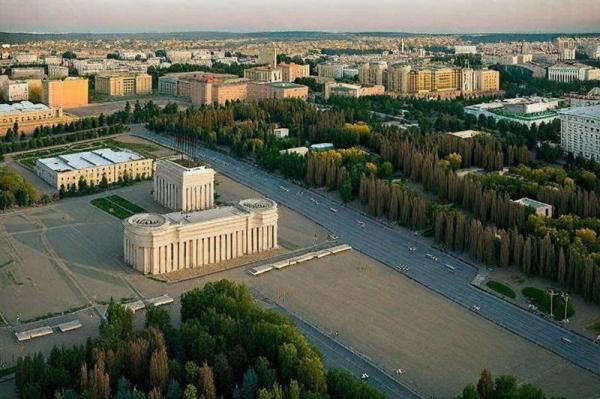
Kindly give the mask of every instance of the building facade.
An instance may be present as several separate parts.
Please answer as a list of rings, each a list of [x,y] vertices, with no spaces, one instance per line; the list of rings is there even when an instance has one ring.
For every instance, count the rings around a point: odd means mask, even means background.
[[[182,159],[184,160],[161,160],[156,163],[153,177],[154,183],[153,196],[154,200],[164,206],[177,211],[188,212],[207,209],[214,207],[214,179],[215,171],[205,166],[196,165],[192,160]]]
[[[68,77],[69,68],[64,66],[56,65],[51,65],[53,64],[49,65],[48,66],[48,79],[62,79]]]
[[[557,111],[561,121],[561,146],[564,151],[571,153],[576,156],[580,155],[587,159],[600,160],[600,105],[593,105],[593,106],[570,108]]]
[[[282,69],[278,67],[274,68],[269,66],[259,66],[259,67],[244,69],[244,78],[252,81],[263,82],[282,82]]]
[[[257,64],[262,65],[266,65],[275,68],[277,65],[277,50],[275,44],[271,43],[273,44],[266,45],[261,48],[258,55]]]
[[[317,68],[317,73],[319,77],[335,79],[340,79],[344,77],[344,71],[347,66],[343,64],[328,63],[326,64],[318,64],[316,68]]]
[[[63,80],[43,80],[43,103],[51,107],[73,108],[85,106],[88,104],[88,78],[67,78]]]
[[[247,199],[234,206],[228,206],[187,213],[177,212],[163,215],[153,214],[136,214],[124,220],[124,258],[126,263],[144,274],[161,274],[185,269],[198,268],[252,254],[278,248],[277,232],[278,228],[278,218],[277,203],[267,199]]]
[[[74,185],[77,190],[80,178],[84,178],[88,184],[100,185],[104,177],[109,185],[115,182],[127,175],[131,178],[146,178],[151,176],[153,171],[152,164],[154,160],[143,158],[138,154],[129,150],[114,151],[108,148],[62,155],[49,158],[38,159],[36,163],[36,174],[57,190],[63,188],[65,190]]]
[[[43,104],[34,104],[28,101],[23,101],[12,105],[4,104],[0,104],[0,136],[4,136],[8,128],[12,128],[14,123],[18,123],[20,132],[31,133],[37,126],[51,126],[56,124],[69,122],[72,118],[65,116],[61,108],[51,108]]]
[[[10,102],[27,101],[29,98],[29,84],[25,81],[16,81],[8,80],[3,83],[2,88],[3,100]]]
[[[96,93],[111,96],[116,96],[148,94],[152,92],[152,77],[145,73],[136,74],[132,73],[128,73],[126,74],[98,74],[95,78],[95,89]]]
[[[338,82],[326,82],[324,88],[324,96],[326,100],[333,95],[341,96],[345,96],[357,98],[364,96],[382,95],[385,94],[385,87],[381,85],[377,85],[363,86],[355,84],[351,84]]]
[[[548,79],[550,80],[562,82],[570,82],[580,80],[593,80],[600,79],[600,69],[591,67],[587,65],[576,63],[571,64],[558,64],[548,67]]]
[[[243,79],[224,79],[212,76],[191,80],[191,100],[194,105],[224,104],[229,101],[257,101],[265,99],[273,99],[296,98],[306,99],[308,96],[308,86],[291,83],[278,82],[270,83],[253,82]]]
[[[301,65],[293,63],[287,64],[281,62],[278,66],[282,72],[282,82],[294,82],[298,78],[310,77],[310,65]]]

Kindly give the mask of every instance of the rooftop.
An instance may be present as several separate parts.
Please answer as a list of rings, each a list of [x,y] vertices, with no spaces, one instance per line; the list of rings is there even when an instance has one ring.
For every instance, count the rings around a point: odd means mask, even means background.
[[[568,115],[586,117],[596,118],[600,118],[600,105],[594,105],[592,106],[578,107],[563,109],[558,111],[559,114],[564,115]]]
[[[182,212],[174,212],[162,215],[173,224],[191,224],[211,221],[228,217],[244,215],[246,212],[235,206],[224,206],[215,208],[186,213]]]
[[[269,84],[273,87],[280,88],[300,88],[305,86],[299,84],[287,82],[274,82]]]
[[[473,130],[463,130],[465,131],[454,132],[448,133],[451,135],[461,138],[465,139],[466,138],[471,138],[478,135],[483,133],[484,132]]]
[[[37,162],[44,165],[53,171],[60,172],[72,170],[78,170],[100,166],[116,164],[143,159],[140,155],[129,150],[125,150],[115,151],[109,148],[104,148],[96,150],[69,154],[59,155],[55,157],[39,159]]]
[[[536,209],[540,208],[544,208],[549,206],[551,205],[536,200],[525,197],[515,201],[513,202],[519,203],[523,205],[532,207]]]
[[[8,114],[37,111],[44,110],[51,110],[47,105],[39,103],[40,104],[35,104],[28,101],[23,101],[21,102],[13,103],[12,105],[6,104],[0,104],[0,114]]]

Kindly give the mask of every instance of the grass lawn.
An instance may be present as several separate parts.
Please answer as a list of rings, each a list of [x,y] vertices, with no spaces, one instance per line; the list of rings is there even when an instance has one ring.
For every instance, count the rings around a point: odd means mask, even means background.
[[[487,287],[500,294],[509,298],[513,299],[517,298],[515,293],[511,288],[506,285],[496,281],[492,280],[491,280],[486,283]]]
[[[137,205],[119,196],[115,195],[110,195],[112,196],[97,198],[91,201],[91,204],[104,211],[122,220],[135,214],[145,212],[145,210]]]
[[[586,326],[586,329],[591,331],[595,333],[596,334],[600,334],[600,321],[596,321]]]
[[[526,287],[522,290],[522,294],[529,299],[533,304],[537,306],[539,310],[547,314],[550,314],[550,296],[546,291],[532,287]],[[565,313],[565,300],[559,295],[553,297],[552,303],[554,316],[555,320],[563,320]],[[575,312],[571,302],[568,302],[567,309],[567,318],[571,317]]]

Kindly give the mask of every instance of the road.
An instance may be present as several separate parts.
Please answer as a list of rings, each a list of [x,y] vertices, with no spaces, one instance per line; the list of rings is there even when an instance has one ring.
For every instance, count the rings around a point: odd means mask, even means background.
[[[392,229],[374,219],[318,193],[298,186],[282,178],[259,169],[243,161],[203,147],[196,147],[193,155],[210,165],[221,173],[260,192],[264,195],[312,220],[338,236],[340,241],[347,242],[355,249],[392,268],[439,294],[471,311],[474,305],[480,306],[479,315],[516,334],[600,376],[600,346],[545,319],[522,309],[470,285],[477,272],[473,267],[449,255],[430,247],[426,247],[415,239],[408,229]],[[175,142],[174,138],[139,129],[137,135],[172,148]],[[404,270],[399,265],[407,265],[410,269]],[[409,247],[417,247],[416,251],[410,251]]]
[[[369,375],[369,384],[373,386],[385,394],[391,399],[417,399],[423,397],[401,384],[392,377],[385,373],[373,363],[327,334],[300,317],[261,294],[252,292],[256,299],[292,320],[296,326],[300,329],[313,345],[317,347],[326,361],[339,367],[343,367],[352,374],[357,377],[365,373]]]

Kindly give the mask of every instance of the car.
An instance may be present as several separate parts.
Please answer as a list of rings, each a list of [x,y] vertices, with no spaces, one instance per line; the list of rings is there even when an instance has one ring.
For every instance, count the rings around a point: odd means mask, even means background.
[[[331,212],[336,213],[337,213],[337,209],[336,209],[332,207],[329,208]]]
[[[337,240],[339,237],[337,235],[333,234],[329,234],[329,238],[332,240]]]
[[[361,378],[361,380],[365,381],[369,379],[369,375],[367,373],[363,373],[360,378]]]
[[[480,306],[476,305],[473,305],[472,310],[475,311],[480,311],[481,307],[480,309]]]
[[[571,344],[572,342],[569,338],[565,337],[561,337],[561,339],[564,343]]]

